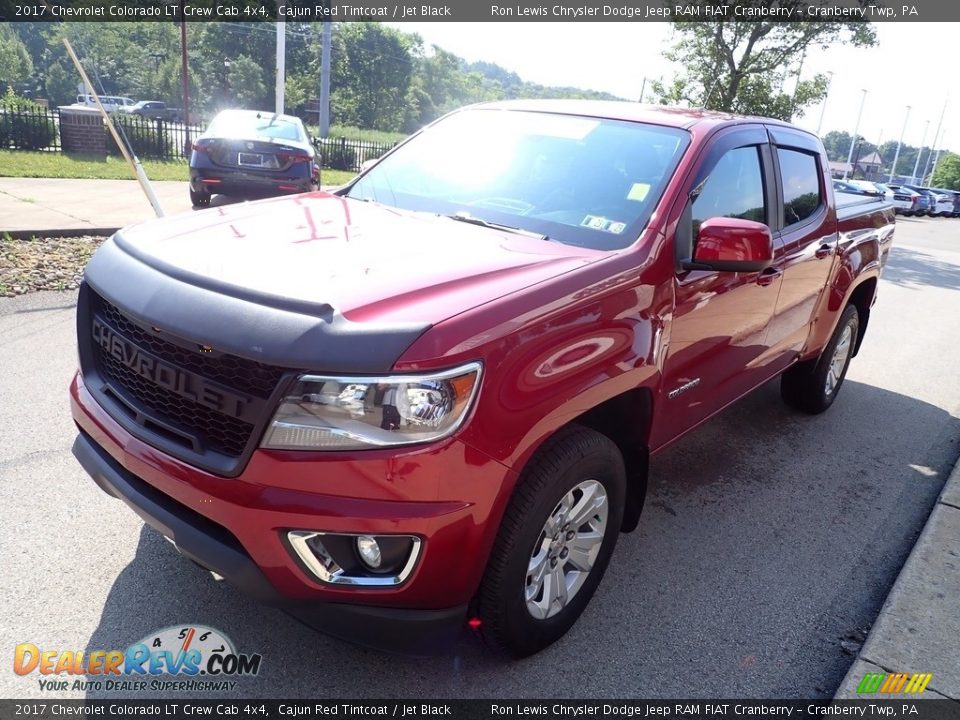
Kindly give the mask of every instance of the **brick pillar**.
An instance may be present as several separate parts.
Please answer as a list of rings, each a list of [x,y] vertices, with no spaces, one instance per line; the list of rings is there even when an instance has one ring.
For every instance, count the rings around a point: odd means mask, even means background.
[[[72,152],[96,155],[105,157],[107,153],[107,147],[106,128],[98,110],[94,108],[67,106],[59,106],[61,144],[63,152]]]

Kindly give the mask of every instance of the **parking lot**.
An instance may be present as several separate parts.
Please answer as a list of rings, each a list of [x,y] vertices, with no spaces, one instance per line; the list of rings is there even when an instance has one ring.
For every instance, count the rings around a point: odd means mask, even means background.
[[[67,385],[76,362],[73,293],[42,293],[0,302],[0,498],[7,522],[0,527],[0,605],[13,610],[0,625],[0,649],[9,657],[18,642],[59,650],[121,649],[158,629],[195,622],[221,629],[241,651],[264,655],[259,676],[239,680],[232,697],[367,697],[371,698],[522,697],[830,697],[854,658],[840,645],[858,640],[868,630],[960,452],[960,385],[956,381],[960,328],[960,220],[907,218],[899,220],[894,249],[861,353],[853,362],[840,398],[824,416],[810,417],[791,412],[780,400],[776,382],[767,385],[655,459],[647,505],[637,533],[621,536],[610,569],[587,612],[567,637],[538,656],[510,663],[466,635],[448,654],[423,660],[383,655],[319,635],[276,610],[260,606],[193,566],[121,503],[102,494],[69,454],[75,432],[67,404]],[[7,667],[0,669],[0,693],[5,697],[42,697],[36,674],[19,678]],[[83,697],[83,693],[67,691],[46,696]]]

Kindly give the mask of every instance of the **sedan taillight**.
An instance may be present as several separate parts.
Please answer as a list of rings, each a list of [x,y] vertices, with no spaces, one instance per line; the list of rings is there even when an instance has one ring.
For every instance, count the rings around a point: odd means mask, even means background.
[[[289,163],[294,164],[310,162],[312,157],[308,154],[294,153],[278,153],[277,157],[280,163],[283,164]]]
[[[198,152],[202,153],[209,154],[212,148],[212,143],[201,141],[197,141],[192,144],[192,150]]]

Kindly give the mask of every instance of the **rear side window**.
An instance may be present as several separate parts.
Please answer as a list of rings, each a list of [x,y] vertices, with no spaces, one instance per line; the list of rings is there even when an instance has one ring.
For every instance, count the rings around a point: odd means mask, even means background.
[[[820,188],[820,175],[817,156],[792,149],[776,148],[780,167],[784,206],[784,225],[789,226],[802,222],[813,215],[821,205],[823,200]]]
[[[695,238],[702,222],[713,217],[733,217],[766,223],[766,207],[759,149],[755,145],[730,150],[722,156],[709,175],[692,206],[693,231]]]

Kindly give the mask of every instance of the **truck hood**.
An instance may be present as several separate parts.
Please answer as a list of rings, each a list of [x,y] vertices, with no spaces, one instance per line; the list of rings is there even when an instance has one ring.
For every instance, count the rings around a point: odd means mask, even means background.
[[[120,247],[156,269],[192,283],[269,306],[293,305],[331,309],[354,322],[391,322],[433,324],[484,303],[597,260],[605,253],[457,222],[446,218],[408,212],[318,192],[209,209],[125,228],[115,239]]]

